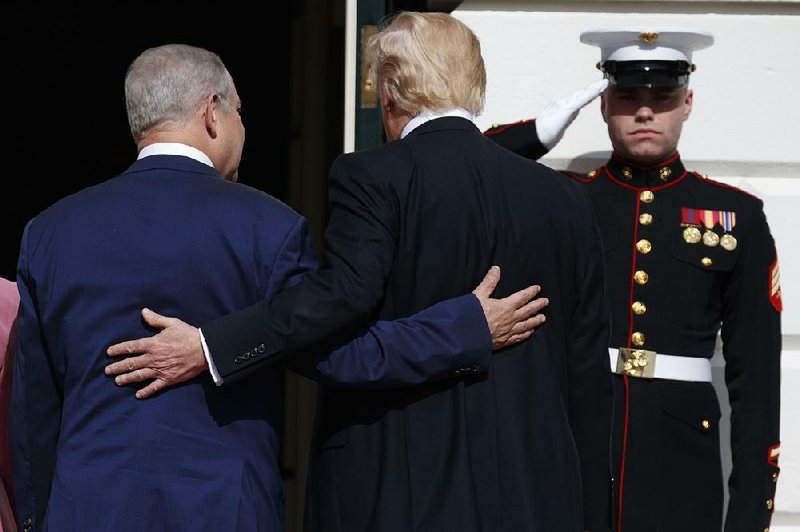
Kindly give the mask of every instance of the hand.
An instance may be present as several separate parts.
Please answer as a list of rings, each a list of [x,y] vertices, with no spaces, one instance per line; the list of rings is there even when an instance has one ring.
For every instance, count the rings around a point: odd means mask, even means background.
[[[122,342],[109,347],[106,352],[110,357],[138,354],[106,366],[105,371],[106,375],[116,375],[115,381],[119,386],[153,379],[148,385],[136,392],[136,398],[141,399],[148,398],[167,387],[189,380],[208,369],[198,329],[178,319],[160,315],[148,309],[142,309],[142,315],[147,324],[162,330],[155,336]]]
[[[608,79],[602,79],[595,82],[586,89],[577,92],[565,98],[549,102],[535,121],[536,132],[540,142],[550,151],[561,139],[565,131],[578,115],[580,110],[603,92],[608,87]]]
[[[500,279],[500,267],[492,266],[482,281],[473,291],[482,306],[492,337],[492,349],[496,350],[522,341],[531,336],[536,328],[545,322],[545,316],[539,313],[550,301],[546,298],[532,299],[540,292],[541,287],[537,285],[530,286],[502,299],[494,299],[490,297]]]

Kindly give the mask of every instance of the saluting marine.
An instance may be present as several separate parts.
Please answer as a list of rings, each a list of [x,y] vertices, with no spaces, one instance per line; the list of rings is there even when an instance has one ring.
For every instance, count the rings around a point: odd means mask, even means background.
[[[591,30],[581,34],[581,42],[600,47],[604,80],[551,106],[537,119],[492,128],[485,133],[512,150],[534,160],[553,148],[581,108],[602,92],[601,108],[614,151],[606,164],[585,174],[566,173],[589,189],[604,242],[608,296],[612,313],[611,358],[615,395],[612,466],[615,480],[615,532],[708,532],[722,529],[724,496],[718,427],[721,411],[711,380],[711,359],[719,333],[726,363],[725,378],[731,405],[731,443],[733,460],[725,531],[768,531],[778,479],[781,327],[782,308],[777,251],[759,198],[685,168],[678,152],[679,134],[693,107],[693,90],[688,88],[693,52],[712,45],[713,36],[701,31],[638,29]]]

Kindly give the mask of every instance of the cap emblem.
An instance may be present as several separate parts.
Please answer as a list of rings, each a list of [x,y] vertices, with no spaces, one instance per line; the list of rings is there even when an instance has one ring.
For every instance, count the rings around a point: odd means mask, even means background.
[[[644,32],[639,35],[639,41],[648,44],[654,42],[659,38],[659,32]]]

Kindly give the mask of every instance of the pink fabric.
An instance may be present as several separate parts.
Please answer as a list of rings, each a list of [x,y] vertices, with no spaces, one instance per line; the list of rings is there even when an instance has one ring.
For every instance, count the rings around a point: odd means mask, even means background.
[[[15,322],[19,301],[19,295],[16,283],[0,277],[0,532],[17,532],[10,502],[12,485],[10,451],[8,434],[9,430],[9,410],[15,336]]]

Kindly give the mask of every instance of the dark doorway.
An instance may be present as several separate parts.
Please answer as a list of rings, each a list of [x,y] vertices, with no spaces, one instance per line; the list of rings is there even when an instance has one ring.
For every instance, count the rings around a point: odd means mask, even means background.
[[[24,222],[61,197],[113,177],[134,161],[137,151],[128,131],[122,86],[127,66],[143,48],[175,41],[205,47],[218,53],[233,76],[242,99],[246,139],[239,181],[270,193],[290,204],[290,147],[307,135],[324,135],[321,168],[341,149],[341,126],[329,126],[321,119],[317,133],[297,129],[303,121],[289,114],[305,107],[292,102],[294,97],[321,98],[341,125],[342,69],[335,71],[343,45],[342,30],[336,27],[338,2],[314,2],[316,10],[310,13],[303,2],[287,2],[279,12],[289,11],[288,17],[264,16],[272,7],[235,1],[211,4],[161,2],[151,5],[138,2],[55,3],[12,3],[4,8],[4,23],[0,29],[0,48],[3,52],[1,92],[7,119],[2,136],[6,204],[2,212],[3,248],[0,274],[13,280]],[[320,91],[303,91],[291,85],[300,64],[291,65],[308,51],[293,49],[293,42],[297,47],[322,46],[333,59],[326,63],[329,76],[339,76]],[[312,25],[326,33],[309,40],[303,33],[310,25],[304,22],[309,16],[321,21]],[[325,175],[321,175],[319,188],[311,191],[303,186],[303,194],[324,194]]]

